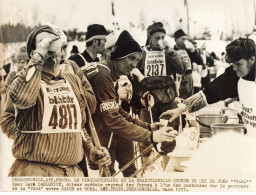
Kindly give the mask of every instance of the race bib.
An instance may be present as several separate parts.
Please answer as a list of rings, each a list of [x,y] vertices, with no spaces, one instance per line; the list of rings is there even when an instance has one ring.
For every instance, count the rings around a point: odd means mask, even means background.
[[[163,51],[147,51],[146,54],[145,62],[144,73],[145,76],[166,76],[166,65],[165,52]]]
[[[240,78],[238,82],[238,90],[239,98],[241,106],[242,111],[241,114],[243,118],[243,121],[246,126],[247,131],[247,135],[251,136],[256,137],[256,92],[256,83],[253,81],[249,81],[242,78]],[[250,94],[250,95],[248,94],[249,92]]]
[[[62,80],[60,81],[56,81],[52,84],[47,84],[43,81],[41,81],[41,86],[43,91],[44,97],[44,112],[43,117],[42,128],[41,133],[52,133],[81,132],[81,128],[82,120],[80,108],[79,103],[75,95],[69,82]]]
[[[183,62],[185,62],[187,70],[191,70],[192,68],[191,62],[189,57],[186,51],[182,49],[180,50],[175,51],[177,52],[180,58]]]

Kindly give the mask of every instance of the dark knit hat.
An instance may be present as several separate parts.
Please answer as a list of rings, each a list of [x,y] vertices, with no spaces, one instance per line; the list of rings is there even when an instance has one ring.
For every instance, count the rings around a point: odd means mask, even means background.
[[[255,56],[255,44],[253,40],[251,39],[245,38],[241,38],[240,36],[240,38],[235,40],[226,46],[226,51],[227,53],[226,58],[226,62],[231,63],[233,63],[240,60],[244,58],[248,60],[251,56]]]
[[[79,53],[78,48],[76,45],[73,45],[72,48],[71,53]]]
[[[120,35],[115,45],[116,47],[114,51],[113,51],[111,55],[111,59],[121,59],[126,57],[132,54],[132,53],[139,52],[141,55],[142,51],[139,44],[137,43],[129,33],[128,31],[124,30]]]
[[[158,32],[162,32],[166,34],[166,32],[164,28],[163,29],[163,24],[160,22],[156,22],[158,23],[155,23],[149,26],[147,30],[149,36],[150,36],[155,33]]]
[[[30,55],[31,51],[36,49],[36,37],[39,33],[43,32],[47,32],[55,35],[58,36],[55,32],[51,27],[47,25],[43,25],[43,26],[38,27],[32,31],[29,35],[27,39],[27,53],[29,58],[31,58]]]
[[[94,39],[102,39],[106,38],[107,34],[108,34],[107,31],[103,25],[95,24],[91,24],[93,25],[89,25],[87,28],[86,38],[85,42],[89,42],[93,40]]]
[[[177,30],[174,34],[174,38],[177,39],[183,36],[187,36],[187,34],[185,34],[185,32],[181,29]]]

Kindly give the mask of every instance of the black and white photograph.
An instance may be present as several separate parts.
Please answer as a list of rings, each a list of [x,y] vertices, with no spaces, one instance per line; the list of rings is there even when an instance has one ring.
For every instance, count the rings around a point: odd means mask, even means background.
[[[256,69],[256,0],[0,0],[0,192],[27,192],[130,191],[213,192],[256,192]]]

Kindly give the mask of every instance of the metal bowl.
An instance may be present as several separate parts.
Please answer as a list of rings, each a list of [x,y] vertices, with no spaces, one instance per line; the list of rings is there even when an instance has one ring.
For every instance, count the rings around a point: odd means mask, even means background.
[[[211,125],[211,128],[213,132],[213,134],[217,134],[221,132],[225,132],[230,131],[236,132],[241,134],[245,134],[246,133],[245,126],[244,124],[232,124],[222,123],[219,123]]]

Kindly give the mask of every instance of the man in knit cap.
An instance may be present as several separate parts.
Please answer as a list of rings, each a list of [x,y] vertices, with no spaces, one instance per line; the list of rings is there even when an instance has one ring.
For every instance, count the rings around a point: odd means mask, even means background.
[[[117,81],[115,85],[115,89],[118,100],[119,105],[121,106],[123,110],[129,113],[130,113],[130,109],[134,110],[135,109],[140,109],[144,107],[148,104],[153,104],[152,100],[153,101],[154,101],[153,97],[146,92],[142,97],[135,93],[133,93],[133,89],[132,85],[130,81],[131,79],[130,75],[126,76],[127,75],[121,75],[119,79]],[[118,153],[122,154],[120,158],[121,165],[124,165],[131,161],[134,157],[134,149],[133,151],[134,146],[133,141],[122,137],[118,137],[119,141],[118,142]],[[106,61],[110,61],[111,54],[115,49],[115,45],[121,32],[117,32],[113,33],[110,33],[106,38],[105,51]],[[130,176],[130,175],[136,171],[136,169],[135,164],[133,164],[123,171],[123,175],[126,177]]]
[[[9,171],[9,175],[14,177],[21,176],[54,177],[83,177],[84,175],[77,165],[82,159],[84,155],[88,156],[93,161],[102,165],[109,165],[110,161],[109,154],[105,148],[98,149],[94,146],[84,127],[88,115],[85,111],[87,104],[81,82],[77,76],[72,74],[61,74],[59,66],[63,52],[63,48],[67,43],[67,39],[62,30],[54,28],[48,25],[44,25],[37,28],[30,33],[27,40],[27,53],[30,58],[28,62],[12,81],[8,89],[8,95],[15,106],[16,110],[16,115],[15,119],[16,125],[16,129],[3,129],[4,133],[14,140],[14,144],[12,150],[13,154],[16,159]]]
[[[7,89],[7,88],[14,77],[16,76],[17,72],[19,72],[23,67],[23,66],[27,64],[29,59],[26,51],[26,46],[21,46],[18,51],[15,55],[14,60],[13,59],[14,65],[13,63],[15,71],[11,71],[8,75],[6,79],[5,83],[3,87]]]
[[[233,41],[226,46],[226,52],[227,54],[226,61],[232,65],[230,67],[226,68],[225,72],[210,83],[201,91],[197,93],[183,101],[179,108],[171,110],[169,110],[162,114],[162,116],[171,116],[170,122],[177,117],[183,112],[194,112],[199,110],[204,107],[208,104],[212,104],[222,100],[226,100],[228,98],[235,98],[239,97],[239,101],[241,105],[242,110],[241,114],[245,125],[247,130],[247,135],[251,136],[256,137],[256,100],[255,102],[256,96],[255,69],[255,44],[252,39],[244,38],[240,38]]]
[[[29,59],[26,50],[26,46],[21,46],[17,52],[18,53],[15,53],[12,62],[13,60],[13,65],[15,70],[10,72],[7,76],[5,81],[1,87],[1,98],[2,96],[1,103],[1,120],[4,120],[5,117],[9,118],[9,114],[11,111],[11,117],[15,118],[15,113],[14,108],[12,102],[10,105],[6,105],[8,104],[7,101],[8,97],[7,96],[6,91],[11,82],[16,75],[23,67],[23,66],[27,64]],[[9,107],[8,109],[6,108]],[[7,111],[8,110],[10,111]],[[13,121],[14,123],[14,120]]]
[[[136,77],[138,82],[134,81],[135,92],[141,95],[147,91],[153,95],[155,102],[154,106],[151,108],[152,112],[152,120],[150,115],[150,111],[147,107],[140,110],[140,119],[149,123],[159,121],[159,117],[161,113],[169,109],[176,108],[177,106],[174,100],[177,95],[175,83],[174,78],[174,74],[178,73],[182,75],[185,71],[185,68],[181,62],[179,57],[176,52],[172,49],[169,44],[165,38],[166,32],[161,22],[157,22],[148,27],[147,33],[148,35],[148,44],[142,50],[142,58],[135,69],[132,70],[131,74]],[[177,128],[178,122],[172,125],[176,130]],[[147,162],[147,157],[145,157],[144,161]],[[143,149],[146,146],[142,146]]]
[[[87,29],[86,38],[85,43],[86,41],[86,48],[83,53],[78,53],[73,55],[69,57],[69,59],[75,61],[78,65],[80,67],[92,62],[98,62],[100,61],[98,57],[97,56],[98,54],[103,55],[104,55],[105,50],[104,48],[106,40],[107,32],[107,31],[103,25],[97,24],[91,24],[93,25],[89,25]]]
[[[181,59],[183,64],[186,66],[186,71],[181,80],[179,93],[181,98],[185,99],[193,95],[193,81],[192,74],[193,66],[192,68],[193,63],[195,63],[199,65],[203,65],[203,61],[201,57],[199,52],[195,49],[194,45],[189,41],[187,35],[182,29],[178,29],[174,34],[176,44],[173,49],[177,52]]]
[[[111,157],[112,163],[110,167],[111,174],[115,172],[114,167],[115,160],[117,160],[119,164],[119,168],[123,167],[127,161],[125,160],[126,156],[125,150],[133,150],[133,148],[122,147],[123,151],[119,149],[119,145],[122,141],[121,137],[132,140],[146,143],[159,142],[172,142],[177,134],[177,132],[172,130],[172,128],[165,128],[158,130],[160,123],[153,124],[149,124],[133,118],[119,106],[117,95],[115,91],[115,84],[121,75],[129,75],[131,70],[135,67],[142,56],[140,46],[127,31],[123,31],[118,38],[117,42],[116,42],[114,51],[112,51],[109,61],[104,61],[95,65],[88,66],[85,70],[86,75],[92,86],[97,99],[97,109],[93,116],[95,127],[98,133],[102,146],[108,146],[112,131],[114,134],[109,150]],[[133,173],[127,173],[123,176],[128,176]],[[151,132],[156,129],[158,131]]]
[[[132,86],[130,80],[132,80],[130,73],[128,76],[124,75],[122,77],[123,84],[128,83],[131,89],[132,90],[121,90],[123,91],[127,91],[121,94],[118,94],[121,104],[122,107],[125,111],[130,112],[130,106],[131,106],[137,109],[140,109],[144,107],[148,104],[154,105],[154,100],[153,96],[150,95],[149,92],[144,93],[142,96],[140,96],[136,93],[131,92],[133,91]],[[112,33],[107,36],[106,40],[105,49],[106,57],[106,61],[109,61],[111,54],[114,50],[115,49],[115,45],[121,32],[117,32],[119,33]],[[118,89],[117,86],[116,89]],[[119,84],[121,83],[120,81]]]

